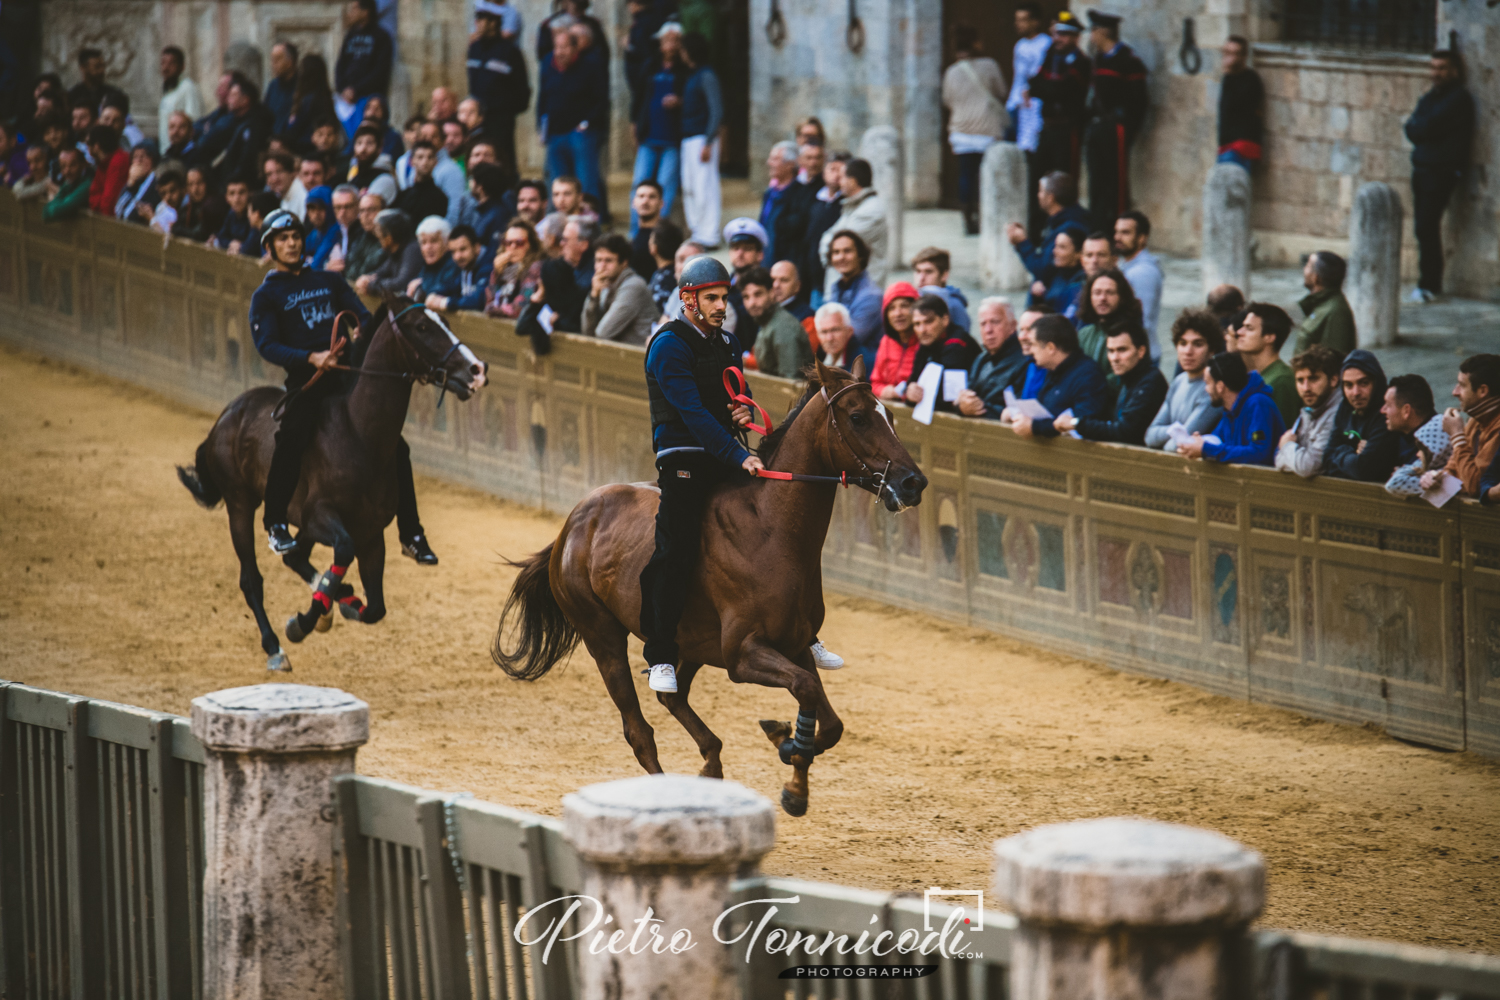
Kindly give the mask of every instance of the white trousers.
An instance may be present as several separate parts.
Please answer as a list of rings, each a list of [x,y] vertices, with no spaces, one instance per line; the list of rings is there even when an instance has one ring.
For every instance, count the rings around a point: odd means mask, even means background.
[[[707,136],[696,136],[682,140],[680,163],[684,215],[690,235],[689,240],[713,249],[722,242],[721,225],[721,196],[719,171],[720,143],[717,138],[711,143],[709,160],[703,163],[701,156]]]

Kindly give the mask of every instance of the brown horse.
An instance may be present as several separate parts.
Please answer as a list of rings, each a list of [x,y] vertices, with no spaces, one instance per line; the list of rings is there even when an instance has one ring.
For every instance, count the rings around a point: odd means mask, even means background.
[[[826,482],[791,482],[744,478],[721,487],[711,498],[704,519],[701,555],[677,638],[683,653],[676,694],[658,693],[657,698],[691,735],[705,760],[701,775],[722,778],[721,743],[687,703],[693,678],[704,664],[725,668],[731,681],[788,689],[799,705],[798,724],[762,720],[761,726],[794,772],[781,797],[784,810],[797,817],[807,812],[807,770],[814,757],[839,742],[843,725],[829,704],[809,648],[824,620],[820,559],[841,474],[878,496],[892,512],[918,504],[927,481],[896,435],[887,414],[863,379],[863,362],[856,362],[854,375],[818,364],[802,401],[758,450],[767,469],[826,477]],[[536,680],[583,640],[623,718],[625,737],[647,773],[661,772],[652,728],[643,717],[627,657],[627,636],[640,634],[640,573],[652,555],[659,492],[649,483],[597,488],[573,510],[555,542],[523,562],[500,621],[491,655],[515,679]],[[518,615],[516,649],[505,650],[506,620]]]
[[[402,431],[414,382],[437,383],[463,401],[485,384],[487,366],[462,344],[436,312],[389,297],[370,320],[374,329],[360,364],[358,351],[350,390],[324,400],[318,430],[304,455],[300,482],[289,508],[290,523],[299,527],[297,548],[283,557],[284,563],[315,589],[309,611],[288,619],[287,638],[300,643],[310,631],[328,629],[335,600],[344,617],[374,625],[386,614],[383,590],[384,534],[397,509],[397,473]],[[277,407],[286,394],[280,387],[262,386],[243,393],[227,406],[196,453],[195,466],[178,468],[179,478],[200,504],[211,509],[222,501],[227,505],[232,541],[241,566],[240,586],[259,628],[269,670],[291,669],[264,610],[263,579],[256,562],[254,515],[261,503],[274,446]],[[320,578],[308,558],[314,544],[330,545],[335,552],[330,570]],[[363,605],[342,578],[356,558],[369,603]],[[329,372],[324,377],[346,377],[342,373]]]

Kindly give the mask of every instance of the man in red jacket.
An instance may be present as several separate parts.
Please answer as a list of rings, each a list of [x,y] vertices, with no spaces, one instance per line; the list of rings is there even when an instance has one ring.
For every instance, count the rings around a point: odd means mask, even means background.
[[[116,202],[125,186],[129,171],[130,156],[120,147],[119,136],[110,126],[94,125],[87,134],[87,143],[95,165],[95,171],[89,194],[88,205],[92,212],[112,217]]]

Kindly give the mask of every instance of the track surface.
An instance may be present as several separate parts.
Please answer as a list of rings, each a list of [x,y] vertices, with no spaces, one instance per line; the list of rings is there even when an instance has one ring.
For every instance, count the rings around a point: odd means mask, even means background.
[[[847,735],[813,770],[810,815],[779,819],[779,845],[763,866],[768,872],[882,889],[989,888],[992,840],[1046,822],[1129,813],[1209,827],[1261,850],[1271,868],[1265,925],[1500,952],[1500,763],[1403,744],[1375,731],[1317,721],[1087,664],[973,630],[864,602],[832,598],[823,636],[851,665],[824,678]],[[117,383],[0,347],[0,677],[183,714],[198,693],[267,680],[252,621],[240,596],[224,513],[199,509],[175,480],[172,466],[190,460],[212,418]],[[419,479],[424,520],[443,564],[428,570],[393,555],[387,562],[388,619],[374,627],[344,624],[291,650],[295,681],[349,689],[372,706],[372,741],[359,755],[363,772],[557,815],[560,795],[585,784],[639,773],[597,672],[583,652],[534,685],[509,681],[489,662],[487,646],[513,574],[499,558],[532,552],[554,537],[561,521],[470,491]],[[782,692],[731,685],[720,671],[706,670],[693,690],[698,711],[725,742],[726,775],[775,799],[787,775],[755,720],[794,717],[794,703]],[[690,740],[637,679],[667,770],[693,773],[701,763]],[[308,604],[307,588],[261,550],[273,622]]]

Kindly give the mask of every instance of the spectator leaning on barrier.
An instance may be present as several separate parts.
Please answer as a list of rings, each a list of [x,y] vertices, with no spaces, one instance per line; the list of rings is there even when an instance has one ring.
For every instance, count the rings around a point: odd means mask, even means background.
[[[449,232],[448,249],[455,269],[456,281],[440,292],[428,294],[425,303],[428,308],[443,311],[453,310],[478,311],[484,309],[487,283],[489,276],[489,259],[483,255],[477,234],[468,225],[460,225]]]
[[[307,230],[303,252],[311,259],[316,259],[325,241],[329,240],[337,228],[332,209],[332,190],[324,185],[318,185],[308,191],[305,201],[305,223]]]
[[[1103,368],[1108,364],[1106,343],[1109,337],[1126,326],[1141,325],[1141,307],[1129,283],[1120,271],[1111,269],[1094,274],[1083,286],[1078,297],[1079,306],[1077,318],[1080,349]]]
[[[341,184],[333,189],[330,196],[332,222],[312,260],[313,268],[341,272],[345,270],[349,256],[363,231],[359,219],[359,189],[352,184]]]
[[[919,344],[915,334],[913,319],[915,303],[921,296],[911,283],[898,281],[891,284],[882,297],[882,335],[870,373],[871,388],[881,398],[899,402],[904,396],[905,388]]]
[[[1347,354],[1357,346],[1356,328],[1352,310],[1342,291],[1347,269],[1344,259],[1328,251],[1318,251],[1308,255],[1303,268],[1304,285],[1310,293],[1298,303],[1306,318],[1297,329],[1296,350],[1299,354],[1315,344],[1321,344],[1341,354]]]
[[[345,278],[352,284],[365,275],[371,274],[383,264],[388,256],[377,230],[377,218],[385,209],[385,203],[379,195],[368,193],[359,198],[358,209],[359,224],[362,232],[350,249],[344,269]]]
[[[945,371],[967,371],[981,350],[968,333],[951,322],[946,299],[936,294],[925,294],[914,304],[913,327],[918,346],[907,376],[905,400],[914,405],[923,400],[923,389],[917,382],[928,363],[936,363]],[[947,412],[955,411],[955,401],[943,398],[941,382],[935,409]]]
[[[592,284],[594,268],[593,249],[599,234],[597,217],[580,215],[570,218],[563,229],[559,259],[568,265],[574,275],[575,283],[581,293],[587,293]],[[581,294],[578,303],[578,311],[581,317],[582,299]]]
[[[745,307],[759,328],[754,351],[757,368],[765,374],[797,379],[814,358],[813,351],[802,325],[774,299],[772,277],[765,268],[754,267],[741,276],[739,287]]]
[[[1055,314],[1044,302],[1025,307],[1017,321],[1017,337],[1021,350],[1028,360],[1023,371],[1010,386],[1018,399],[1036,399],[1044,385],[1049,372],[1036,363],[1034,332],[1036,323],[1044,316]],[[1001,422],[1008,424],[1014,420],[1016,414],[1004,409],[1000,415]]]
[[[95,125],[88,131],[87,142],[95,167],[88,203],[90,211],[103,215],[111,215],[116,202],[124,188],[130,169],[130,157],[119,145],[118,137],[112,129],[101,125]]]
[[[857,233],[849,230],[838,230],[832,234],[828,244],[830,282],[827,300],[843,305],[850,315],[857,350],[865,356],[866,370],[872,370],[881,335],[881,307],[882,295],[867,266],[871,258],[869,247]]]
[[[885,205],[878,192],[872,187],[872,171],[869,163],[861,159],[853,159],[844,164],[840,184],[843,198],[839,217],[835,225],[821,237],[819,251],[822,262],[832,271],[837,271],[831,260],[831,243],[834,235],[843,232],[856,232],[867,248],[865,267],[877,288],[885,282],[888,258],[888,229]],[[839,279],[832,273],[825,280],[825,296],[833,296],[832,287]]]
[[[621,234],[609,234],[595,247],[594,268],[589,294],[582,311],[582,333],[587,336],[639,345],[645,345],[658,313],[645,280],[628,265],[631,253],[630,241]]]
[[[416,228],[416,240],[423,264],[419,272],[408,284],[404,291],[407,296],[418,302],[422,302],[430,295],[444,295],[457,285],[457,269],[452,260],[448,247],[448,239],[451,231],[444,217],[433,215],[423,219]]]
[[[70,146],[62,149],[58,155],[61,172],[61,182],[43,207],[43,221],[62,221],[74,218],[87,209],[92,176],[82,152]]]
[[[386,292],[396,295],[405,294],[412,281],[420,275],[424,262],[411,219],[399,209],[386,209],[377,215],[373,231],[386,257],[373,271],[362,276],[355,283],[356,290],[362,294],[375,295]]]
[[[1301,406],[1292,370],[1280,357],[1280,352],[1292,329],[1291,317],[1277,305],[1253,302],[1246,307],[1245,315],[1234,329],[1234,348],[1244,356],[1247,366],[1259,373],[1275,399],[1282,418],[1283,427],[1290,425],[1296,418]]]
[[[1443,428],[1443,416],[1436,413],[1432,390],[1426,380],[1419,375],[1410,374],[1394,377],[1386,391],[1382,409],[1388,430],[1407,439],[1408,446],[1415,449],[1417,456],[1415,460],[1397,467],[1385,484],[1386,491],[1399,496],[1418,496],[1422,493],[1421,476],[1428,470],[1444,468],[1451,456],[1451,439]]]
[[[519,218],[512,221],[503,234],[499,252],[495,257],[486,291],[484,311],[489,316],[504,319],[517,319],[540,283],[541,266],[546,257],[539,238],[531,224]]]
[[[151,209],[150,227],[163,235],[172,235],[179,220],[179,213],[186,194],[186,178],[182,171],[174,166],[162,171],[158,179],[158,185],[160,192],[160,201]]]
[[[45,201],[49,194],[50,176],[50,149],[43,144],[38,144],[27,148],[27,159],[28,173],[12,184],[11,190],[18,201]]]
[[[815,313],[815,327],[822,353],[819,360],[825,365],[852,372],[855,358],[861,355],[854,341],[854,327],[849,309],[838,302],[825,302]]]
[[[1482,474],[1479,497],[1481,503],[1492,505],[1500,504],[1500,454],[1497,454],[1488,467]]]
[[[1187,309],[1181,312],[1172,327],[1172,338],[1180,371],[1171,382],[1165,399],[1145,434],[1144,443],[1146,447],[1176,452],[1177,443],[1170,429],[1178,423],[1188,435],[1211,433],[1222,416],[1222,411],[1209,397],[1203,375],[1209,360],[1224,349],[1223,333],[1216,318],[1206,310]]]
[[[231,253],[237,253],[241,244],[249,237],[251,228],[248,213],[250,195],[248,182],[241,178],[230,179],[225,189],[226,214],[222,223],[210,242],[211,247]]]
[[[956,401],[957,410],[964,416],[998,419],[1004,408],[1004,390],[1021,378],[1031,358],[1023,350],[1017,331],[1017,322],[1011,303],[1005,297],[991,296],[980,301],[978,309],[981,353],[974,360],[969,370],[966,387]]]
[[[1053,415],[1034,419],[1023,414],[1012,415],[1011,425],[1017,434],[1026,437],[1055,437],[1060,433],[1053,423],[1056,417],[1069,410],[1077,417],[1091,417],[1103,410],[1108,402],[1109,391],[1104,375],[1097,364],[1079,351],[1076,330],[1064,316],[1054,314],[1041,316],[1032,324],[1033,360],[1039,368],[1047,373],[1035,398]]]
[[[1386,377],[1377,359],[1370,351],[1356,350],[1345,357],[1340,371],[1340,382],[1343,398],[1335,417],[1333,432],[1325,459],[1323,474],[1330,477],[1384,483],[1398,464],[1411,461],[1414,449],[1405,448],[1401,436],[1388,430],[1382,408],[1387,386]]]
[[[1278,470],[1309,478],[1321,474],[1342,398],[1339,381],[1344,356],[1322,345],[1314,345],[1294,356],[1292,363],[1297,389],[1302,406],[1294,424],[1281,436],[1274,465]]]
[[[1060,431],[1076,430],[1084,439],[1143,445],[1147,428],[1161,408],[1168,390],[1166,379],[1150,359],[1148,338],[1138,322],[1129,322],[1111,330],[1107,339],[1108,360],[1113,374],[1120,383],[1112,413],[1081,417],[1057,416],[1053,425]]]
[[[1271,465],[1278,440],[1286,429],[1272,395],[1259,372],[1249,369],[1242,354],[1228,351],[1215,355],[1208,365],[1205,382],[1211,401],[1224,412],[1212,435],[1218,439],[1217,443],[1207,440],[1205,435],[1194,434],[1179,444],[1178,452],[1186,457],[1249,465]]]
[[[1123,214],[1115,221],[1113,235],[1114,247],[1118,261],[1116,266],[1124,275],[1141,305],[1143,326],[1150,341],[1151,357],[1154,362],[1159,362],[1161,353],[1157,332],[1164,278],[1158,258],[1147,249],[1151,228],[1150,219],[1142,212],[1133,210]]]
[[[967,312],[968,300],[961,289],[949,283],[951,256],[948,250],[930,246],[919,250],[912,259],[913,285],[925,294],[927,289],[940,291],[948,303],[952,322],[972,333],[971,321]]]
[[[186,195],[178,224],[176,235],[199,242],[207,242],[221,228],[228,208],[223,199],[213,192],[209,186],[206,168],[193,165],[186,170]]]
[[[1453,451],[1445,470],[1461,479],[1465,495],[1480,496],[1482,479],[1486,470],[1500,453],[1500,354],[1479,354],[1468,358],[1461,364],[1453,393],[1470,419],[1465,423],[1454,408],[1445,411],[1443,425],[1452,442]],[[1423,488],[1430,486],[1436,477],[1434,472],[1423,475]]]

